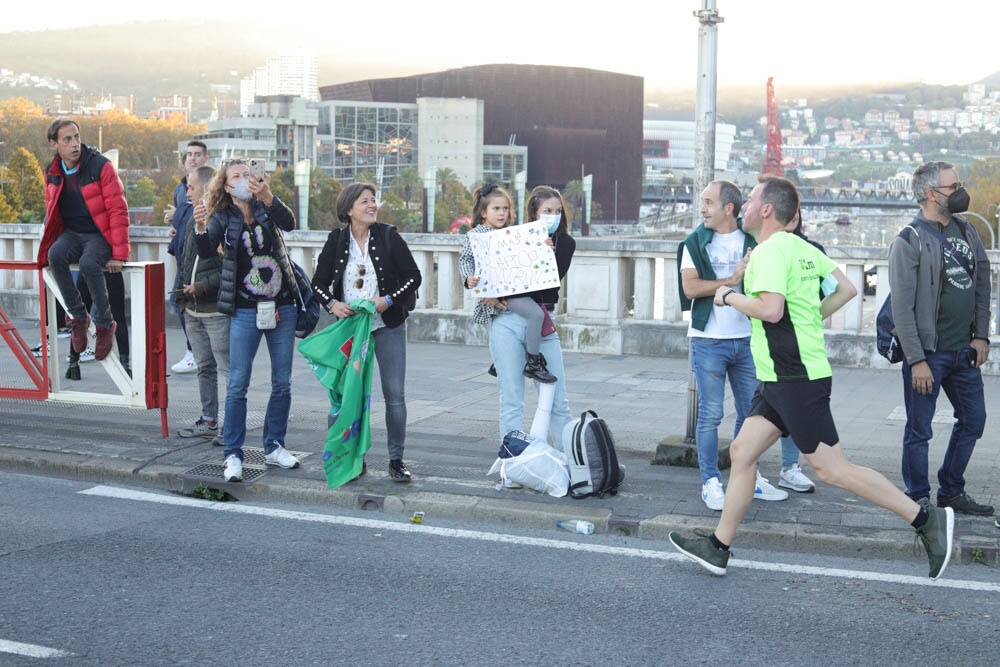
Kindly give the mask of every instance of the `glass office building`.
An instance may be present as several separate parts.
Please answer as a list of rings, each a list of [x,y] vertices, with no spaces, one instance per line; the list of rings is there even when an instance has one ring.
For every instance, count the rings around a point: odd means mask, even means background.
[[[377,178],[380,159],[382,164],[382,188],[393,184],[400,169],[409,167],[416,168],[417,106],[413,104],[376,103],[348,101],[328,101],[320,103],[317,139],[317,163],[327,174],[344,183],[356,181],[358,174],[366,172]]]

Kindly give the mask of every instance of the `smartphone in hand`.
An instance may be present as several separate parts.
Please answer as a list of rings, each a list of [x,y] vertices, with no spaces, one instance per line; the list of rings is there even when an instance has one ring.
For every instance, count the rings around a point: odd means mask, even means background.
[[[248,164],[250,172],[258,181],[262,181],[265,173],[265,160],[261,159],[249,159]]]

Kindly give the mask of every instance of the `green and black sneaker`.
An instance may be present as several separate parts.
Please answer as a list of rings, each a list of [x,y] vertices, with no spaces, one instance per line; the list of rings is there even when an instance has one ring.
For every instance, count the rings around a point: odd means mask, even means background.
[[[721,576],[726,574],[726,568],[732,551],[719,549],[714,545],[708,537],[683,538],[677,531],[671,531],[668,536],[670,541],[676,549],[714,574]]]
[[[917,529],[917,535],[925,548],[930,565],[929,576],[932,580],[938,579],[948,565],[952,553],[954,522],[954,512],[952,508],[927,507],[928,520],[921,528]]]

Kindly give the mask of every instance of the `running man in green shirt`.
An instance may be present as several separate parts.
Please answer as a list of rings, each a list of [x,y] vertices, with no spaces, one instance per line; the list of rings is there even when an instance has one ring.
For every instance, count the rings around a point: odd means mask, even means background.
[[[748,316],[752,322],[751,349],[760,383],[749,414],[730,449],[732,467],[722,515],[713,534],[708,537],[684,537],[675,531],[668,535],[675,548],[716,575],[725,575],[735,533],[753,498],[757,459],[783,435],[790,435],[822,482],[840,487],[899,515],[915,528],[928,554],[931,579],[937,579],[946,568],[952,551],[954,516],[952,508],[921,507],[877,471],[850,463],[842,449],[830,409],[832,371],[825,352],[822,322],[856,296],[857,290],[831,260],[807,242],[785,230],[799,207],[799,195],[791,181],[776,177],[762,177],[743,207],[743,229],[758,240],[744,277],[744,295],[724,286],[716,291],[715,305],[732,307]],[[821,283],[827,296],[820,302],[815,298]]]

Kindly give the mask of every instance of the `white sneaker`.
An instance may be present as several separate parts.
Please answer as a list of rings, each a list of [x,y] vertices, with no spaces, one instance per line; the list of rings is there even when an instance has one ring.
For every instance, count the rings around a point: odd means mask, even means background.
[[[193,372],[197,370],[197,366],[194,359],[192,351],[188,350],[182,359],[171,367],[171,372],[173,373],[180,374]]]
[[[815,491],[815,485],[803,472],[798,463],[792,466],[781,470],[779,481],[779,486],[790,489],[796,492],[805,493],[811,493]]]
[[[232,454],[225,458],[225,465],[223,475],[226,482],[238,482],[242,481],[242,462],[238,456],[234,454]]]
[[[265,457],[265,464],[270,465],[279,466],[286,469],[296,468],[299,464],[299,460],[289,452],[284,447],[279,445],[276,449],[269,453]]]
[[[754,493],[754,499],[759,499],[767,501],[782,501],[787,499],[789,494],[785,491],[779,489],[770,484],[768,480],[760,475],[759,470],[757,473],[757,481]]]
[[[712,510],[718,511],[723,509],[725,496],[722,484],[719,478],[713,477],[702,485],[702,499],[707,507]]]
[[[87,347],[83,352],[79,353],[79,363],[91,362],[95,360],[95,353],[93,348]],[[70,361],[70,357],[68,354],[65,360]]]

